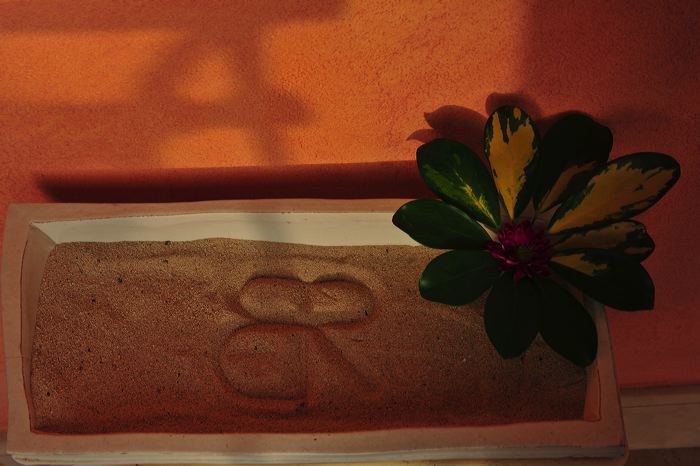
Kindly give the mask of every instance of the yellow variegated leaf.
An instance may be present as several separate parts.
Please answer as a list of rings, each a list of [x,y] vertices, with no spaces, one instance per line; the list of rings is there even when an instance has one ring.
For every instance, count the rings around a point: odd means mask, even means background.
[[[549,264],[552,270],[568,282],[593,298],[606,305],[621,310],[633,310],[652,309],[654,301],[654,286],[647,272],[638,261],[616,251],[599,249],[575,249],[555,254],[551,259]]]
[[[534,171],[539,141],[539,137],[531,119],[525,112],[516,107],[501,107],[494,112],[487,121],[485,132],[485,151],[491,166],[493,177],[497,188],[504,205],[510,217],[515,218],[523,211],[531,195],[528,183],[528,179]]]
[[[586,255],[582,252],[578,252],[566,255],[555,256],[550,260],[552,262],[563,265],[591,277],[595,276],[599,273],[606,270],[607,266],[605,263],[598,263],[586,259]]]
[[[590,179],[585,187],[570,197],[556,210],[549,224],[549,232],[555,234],[580,229],[589,229],[609,224],[635,216],[653,205],[674,185],[680,174],[680,167],[672,157],[657,153],[636,153],[612,161],[599,171]]]
[[[635,221],[623,221],[593,229],[573,232],[563,238],[553,246],[555,250],[560,251],[581,248],[607,249],[616,251],[642,261],[654,251],[654,244],[651,238],[647,233],[643,224]]]
[[[566,189],[570,184],[576,175],[582,174],[596,168],[596,162],[590,162],[579,165],[574,165],[567,168],[563,171],[551,189],[545,193],[544,199],[541,204],[541,210],[546,211],[555,205],[559,197]]]
[[[468,147],[456,141],[439,138],[431,141],[419,147],[417,151],[417,161],[420,174],[430,189],[444,200],[464,211],[476,220],[492,227],[498,226],[500,222],[500,216],[497,190],[483,162]]]
[[[578,113],[572,113],[564,116],[555,122],[547,132],[540,144],[536,177],[536,185],[533,189],[533,202],[538,211],[543,212],[559,204],[584,186],[593,174],[607,162],[612,145],[612,132],[586,115]]]

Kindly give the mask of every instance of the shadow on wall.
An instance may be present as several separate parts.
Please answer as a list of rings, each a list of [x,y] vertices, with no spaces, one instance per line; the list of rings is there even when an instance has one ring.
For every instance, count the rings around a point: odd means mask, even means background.
[[[668,250],[650,258],[655,276],[662,277],[676,277],[679,270],[689,270],[698,268],[697,254],[688,254],[688,249],[672,248],[671,244],[696,245],[695,233],[700,227],[700,218],[694,212],[695,206],[690,200],[700,198],[700,184],[696,182],[700,173],[700,133],[695,130],[700,114],[700,96],[697,85],[700,68],[700,44],[697,39],[700,28],[700,3],[694,1],[642,2],[638,8],[631,8],[628,2],[589,2],[586,8],[576,8],[573,4],[559,5],[547,2],[536,5],[529,16],[528,39],[522,85],[535,95],[540,95],[548,108],[556,108],[565,103],[591,113],[612,130],[614,135],[612,158],[639,151],[656,151],[666,153],[678,159],[684,171],[678,184],[652,213],[645,213],[641,217],[653,235],[659,238],[659,246]],[[675,302],[687,302],[690,290],[677,290],[673,285]],[[661,307],[665,298],[670,294],[662,294]],[[666,284],[659,282],[660,289]]]
[[[30,102],[13,100],[0,102],[14,119],[2,122],[5,147],[31,145],[34,150],[60,158],[71,164],[91,163],[113,159],[134,160],[155,158],[155,146],[169,136],[219,127],[231,127],[246,131],[254,145],[252,149],[264,163],[284,163],[287,143],[282,136],[284,127],[307,121],[311,118],[310,109],[295,97],[271,86],[262,75],[261,39],[268,29],[287,22],[328,18],[339,15],[342,9],[341,0],[314,2],[285,0],[264,2],[209,1],[199,6],[187,1],[120,2],[119,8],[104,8],[104,2],[97,0],[73,2],[64,1],[50,3],[22,3],[4,7],[0,20],[0,36],[39,41],[44,54],[47,46],[61,56],[50,59],[61,67],[77,67],[73,60],[80,52],[70,49],[71,44],[88,47],[90,42],[114,33],[162,34],[172,32],[177,39],[169,42],[165,52],[147,63],[145,73],[139,73],[132,97],[114,102],[77,102],[73,99],[47,99],[40,96]],[[210,94],[193,99],[185,99],[177,88],[182,79],[199,61],[214,53],[235,81],[232,95],[217,95],[217,89],[204,90]],[[123,48],[140,46],[112,35],[104,48],[91,49],[99,63],[124,53]],[[46,76],[47,82],[38,82],[49,92],[79,81],[83,70],[71,69],[70,82],[60,82],[61,71]],[[24,57],[13,57],[18,64],[26,65]],[[26,72],[19,80],[37,79]],[[109,69],[108,73],[125,73],[123,69]],[[136,51],[132,56],[143,56],[148,50]],[[41,64],[40,73],[53,66]],[[77,66],[89,67],[94,64],[88,61]],[[12,50],[23,50],[27,47],[13,47]]]
[[[573,111],[562,112],[543,117],[540,108],[534,100],[524,93],[492,93],[487,98],[485,105],[486,116],[477,111],[456,105],[445,105],[431,112],[425,112],[425,119],[430,128],[418,129],[407,138],[424,143],[436,138],[446,138],[458,141],[470,148],[488,165],[484,152],[484,130],[488,115],[492,114],[496,109],[502,106],[517,106],[524,110],[535,120],[540,136],[544,135],[554,122]],[[594,115],[588,115],[595,119]]]
[[[406,161],[334,164],[313,164],[274,166],[165,169],[119,172],[105,170],[85,172],[70,170],[35,176],[35,183],[52,199],[62,202],[176,202],[225,199],[292,198],[330,198],[334,199],[371,198],[411,198],[434,197],[420,177],[415,160]],[[424,115],[430,128],[415,131],[407,138],[421,142],[427,142],[439,136],[462,142],[475,151],[487,165],[483,150],[483,132],[487,117],[476,111],[455,105],[446,105]],[[490,114],[501,105],[516,105],[526,109],[534,109],[533,115],[538,116],[539,109],[527,96],[516,94],[492,94],[487,98],[486,111]],[[542,134],[563,113],[536,120]]]
[[[627,2],[588,1],[585,8],[573,3],[563,5],[545,2],[533,5],[528,15],[527,41],[523,51],[524,56],[520,84],[546,108],[557,108],[563,103],[595,114],[605,124],[622,132],[638,131],[676,119],[697,115],[698,94],[696,88],[700,47],[697,40],[700,6],[697,2],[685,0],[671,3],[641,1],[636,9]],[[632,135],[639,142],[641,134]]]
[[[587,111],[613,131],[614,139],[611,158],[642,151],[657,151],[672,155],[680,162],[683,172],[677,185],[654,209],[640,216],[657,244],[656,251],[645,264],[655,281],[657,292],[656,312],[648,313],[609,313],[620,383],[624,386],[700,383],[700,351],[698,307],[697,278],[692,272],[700,267],[697,232],[700,228],[700,217],[696,213],[696,201],[700,196],[700,133],[696,130],[700,115],[700,93],[697,86],[700,69],[700,2],[689,0],[670,2],[643,1],[635,2],[594,0],[589,2],[536,2],[530,7],[520,80],[521,87],[537,97],[543,109],[555,111],[565,105]]]
[[[198,169],[169,169],[121,172],[110,171],[82,173],[74,171],[37,176],[35,181],[47,195],[59,202],[167,202],[232,199],[285,198],[332,198],[337,199],[368,198],[400,198],[433,197],[420,178],[415,161],[342,164],[315,164],[257,167],[230,167]]]

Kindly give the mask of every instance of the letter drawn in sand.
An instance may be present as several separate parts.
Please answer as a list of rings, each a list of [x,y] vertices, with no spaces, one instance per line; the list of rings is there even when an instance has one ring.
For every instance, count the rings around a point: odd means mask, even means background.
[[[362,284],[342,279],[308,282],[293,278],[260,277],[249,280],[243,287],[239,296],[240,312],[255,323],[236,329],[228,339],[219,357],[220,371],[227,384],[252,409],[276,412],[293,410],[312,406],[322,390],[328,389],[329,381],[360,385],[363,390],[370,392],[376,388],[370,376],[360,371],[326,333],[326,329],[347,330],[364,323],[375,311],[376,301],[370,290]],[[323,372],[313,369],[321,363],[325,364]]]

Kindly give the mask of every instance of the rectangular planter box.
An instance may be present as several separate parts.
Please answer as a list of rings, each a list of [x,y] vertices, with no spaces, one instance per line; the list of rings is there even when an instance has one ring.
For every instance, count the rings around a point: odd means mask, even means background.
[[[130,433],[79,435],[48,434],[31,430],[32,409],[29,380],[33,333],[41,279],[46,260],[55,243],[84,241],[179,241],[218,237],[322,245],[359,245],[416,244],[391,224],[391,216],[403,200],[261,200],[166,204],[112,205],[80,204],[18,204],[9,206],[5,232],[2,271],[2,304],[9,396],[8,450],[19,462],[37,464],[114,464],[160,462],[209,463],[304,463],[438,461],[478,464],[623,464],[626,457],[626,444],[608,330],[603,307],[589,299],[585,303],[594,316],[599,336],[598,360],[588,368],[584,419],[580,420],[463,427],[414,428],[319,434],[156,434]]]

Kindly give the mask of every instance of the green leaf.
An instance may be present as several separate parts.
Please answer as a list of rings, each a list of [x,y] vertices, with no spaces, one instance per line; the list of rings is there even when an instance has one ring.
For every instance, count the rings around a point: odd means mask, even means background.
[[[598,343],[596,327],[592,318],[582,304],[563,287],[550,279],[538,278],[536,282],[539,291],[542,305],[540,319],[540,333],[547,344],[560,355],[577,365],[583,367],[590,365],[596,358]]]
[[[400,207],[394,215],[392,220],[394,224],[419,243],[432,248],[443,249],[466,249],[483,248],[484,244],[491,239],[483,227],[458,208],[441,201],[430,199],[422,199],[409,202]]]
[[[549,226],[549,233],[556,234],[581,229],[594,228],[630,218],[644,211],[653,205],[676,183],[680,175],[680,166],[672,157],[658,153],[636,153],[614,160],[593,175],[585,187],[571,196],[561,204],[552,217]]]
[[[447,139],[436,139],[419,147],[417,151],[417,157],[418,167],[422,177],[430,189],[445,201],[456,206],[469,214],[475,219],[496,228],[500,223],[498,196],[495,186],[487,169],[480,159],[467,147],[459,142]]]
[[[490,340],[500,355],[504,358],[511,358],[519,356],[528,348],[536,336],[538,331],[539,310],[541,306],[537,290],[532,279],[528,278],[521,279],[516,285],[511,274],[503,274],[494,285],[486,301],[484,312],[485,330]]]
[[[536,181],[533,191],[533,200],[536,208],[541,211],[545,211],[560,203],[573,193],[583,188],[595,171],[600,169],[608,160],[613,140],[612,132],[606,127],[599,124],[584,114],[570,114],[559,119],[548,131],[544,137],[540,146],[540,156],[536,172]]]
[[[485,152],[491,166],[492,173],[498,192],[511,219],[518,217],[526,207],[530,199],[534,172],[538,156],[539,135],[530,117],[523,111],[517,107],[505,106],[498,109],[488,118],[485,129]]]
[[[598,301],[610,307],[620,310],[641,310],[652,309],[654,304],[654,285],[649,275],[639,262],[622,254],[613,251],[598,249],[576,249],[553,255],[550,261],[550,266],[555,272],[574,286]]]
[[[653,241],[647,233],[643,224],[632,220],[615,223],[594,229],[573,232],[560,239],[553,247],[555,251],[563,252],[573,249],[590,248],[612,250],[639,261],[646,259],[653,251],[655,246]]]
[[[419,285],[421,294],[425,299],[455,306],[467,304],[480,297],[493,283],[499,276],[498,264],[487,251],[456,250],[445,253],[432,260],[426,267],[420,279]]]

